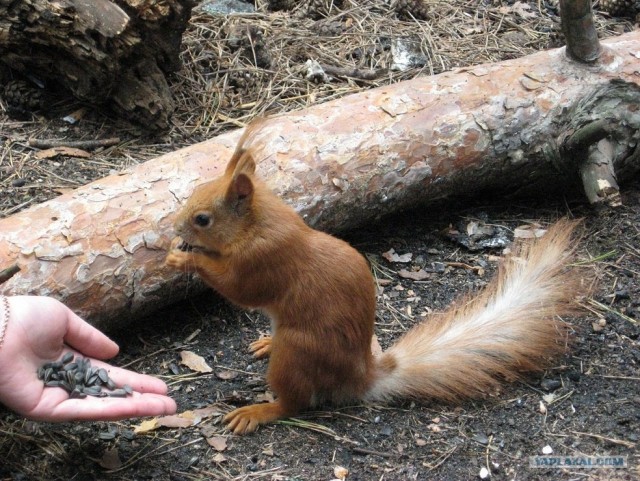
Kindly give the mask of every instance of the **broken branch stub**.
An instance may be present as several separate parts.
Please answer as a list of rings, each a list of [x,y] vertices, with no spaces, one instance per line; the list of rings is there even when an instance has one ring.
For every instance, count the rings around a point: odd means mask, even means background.
[[[545,192],[553,185],[566,191],[568,185],[580,185],[577,164],[558,162],[578,100],[600,98],[600,102],[582,102],[583,109],[593,109],[583,118],[598,121],[602,107],[614,101],[605,95],[593,96],[616,79],[625,81],[621,94],[636,82],[640,61],[637,55],[640,31],[606,41],[610,59],[588,67],[569,60],[561,48],[506,62],[483,65],[386,86],[267,120],[252,142],[260,176],[312,226],[333,232],[364,224],[396,210],[428,204],[458,194],[472,195],[483,190]],[[196,185],[221,174],[241,133],[235,131],[152,160],[120,175],[111,176],[0,221],[0,265],[19,264],[21,271],[0,287],[1,294],[51,294],[105,330],[126,324],[148,312],[197,292],[202,287],[191,279],[162,266],[172,235],[175,215]],[[619,181],[638,171],[638,149],[618,141],[613,161]],[[621,119],[635,108],[631,103],[617,103]],[[561,172],[554,165],[570,165]]]
[[[591,203],[606,203],[611,206],[619,206],[621,202],[614,164],[620,172],[630,163],[634,163],[640,140],[640,88],[637,84],[617,79],[599,86],[586,93],[570,110],[568,114],[569,119],[560,140],[560,158],[564,163],[564,168],[570,171],[578,169],[585,193]]]
[[[592,10],[591,0],[560,0],[560,11],[562,27],[567,47],[567,53],[571,58],[580,62],[589,63],[597,61],[601,54],[602,50],[598,37]]]

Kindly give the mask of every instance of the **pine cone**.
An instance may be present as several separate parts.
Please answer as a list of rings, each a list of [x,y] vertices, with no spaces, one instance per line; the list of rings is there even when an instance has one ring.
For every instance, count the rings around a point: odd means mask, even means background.
[[[397,1],[394,7],[397,15],[402,18],[424,20],[428,19],[429,13],[426,0],[397,0]]]
[[[640,11],[640,2],[637,0],[600,0],[600,9],[606,12],[613,17],[622,17],[635,18],[636,14]]]
[[[8,109],[11,114],[15,116],[23,117],[35,111],[43,109],[45,105],[44,91],[23,80],[11,80],[6,83],[2,93],[3,97],[7,104]]]

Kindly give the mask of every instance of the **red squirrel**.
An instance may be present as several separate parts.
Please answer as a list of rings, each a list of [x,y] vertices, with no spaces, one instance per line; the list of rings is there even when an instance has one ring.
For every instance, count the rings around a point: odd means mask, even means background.
[[[166,265],[183,272],[196,272],[205,282],[236,305],[265,312],[271,319],[272,336],[253,342],[249,348],[257,358],[270,357],[266,378],[276,397],[275,402],[245,406],[228,413],[224,420],[235,434],[250,433],[261,425],[324,403],[342,404],[359,400],[380,402],[403,397],[454,402],[481,395],[495,388],[502,379],[517,379],[521,372],[546,368],[550,356],[565,351],[566,327],[559,317],[576,312],[577,274],[565,268],[572,255],[571,240],[577,221],[560,220],[539,241],[515,248],[515,255],[501,266],[497,277],[476,298],[465,297],[444,313],[433,315],[407,332],[383,354],[374,357],[371,348],[376,306],[376,288],[367,260],[348,243],[309,227],[293,209],[280,200],[255,174],[255,160],[246,144],[255,127],[248,127],[221,177],[196,187],[174,224],[177,235],[167,256]]]

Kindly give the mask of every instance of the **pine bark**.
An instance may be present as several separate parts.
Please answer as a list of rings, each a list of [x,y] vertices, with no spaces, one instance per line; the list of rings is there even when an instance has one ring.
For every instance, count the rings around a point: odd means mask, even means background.
[[[639,171],[640,101],[638,83],[640,31],[606,41],[599,62],[586,66],[568,59],[564,49],[553,50],[506,62],[488,64],[378,88],[268,120],[254,142],[259,174],[313,226],[330,231],[356,227],[399,209],[430,204],[455,195],[473,196],[482,191],[545,193],[553,186],[564,190],[579,183],[583,166],[594,146],[606,137],[612,144],[608,150],[619,182]],[[0,269],[16,263],[22,270],[0,287],[0,294],[52,294],[105,331],[129,323],[143,315],[199,291],[193,281],[162,266],[171,237],[173,218],[195,185],[221,174],[241,132],[235,131],[158,158],[133,168],[129,174],[111,176],[0,221]]]
[[[46,0],[0,0],[0,61],[14,71],[37,78],[45,84],[60,85],[81,100],[96,104],[108,103],[117,114],[152,129],[166,129],[174,106],[165,76],[180,67],[179,53],[182,36],[190,17],[193,0],[61,0],[54,2]]]

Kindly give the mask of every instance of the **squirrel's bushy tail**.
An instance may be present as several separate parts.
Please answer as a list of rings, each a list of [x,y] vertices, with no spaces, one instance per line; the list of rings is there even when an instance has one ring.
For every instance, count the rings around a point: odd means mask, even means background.
[[[538,370],[547,366],[549,357],[566,350],[566,324],[559,318],[577,311],[575,299],[579,291],[580,281],[574,270],[568,270],[567,265],[572,253],[572,235],[578,221],[562,220],[552,226],[541,239],[531,243],[521,242],[500,268],[497,277],[475,298],[463,298],[443,314],[435,314],[409,331],[377,359],[376,376],[364,399],[372,401],[380,401],[398,397],[430,398],[442,401],[456,401],[480,395],[494,388],[501,380],[518,378],[522,371]]]

